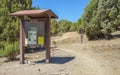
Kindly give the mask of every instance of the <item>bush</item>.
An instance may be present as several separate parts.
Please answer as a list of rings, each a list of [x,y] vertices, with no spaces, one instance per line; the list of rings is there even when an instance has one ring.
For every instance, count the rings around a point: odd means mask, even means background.
[[[4,42],[0,42],[0,49],[4,49]]]
[[[16,57],[19,53],[19,43],[18,42],[14,42],[16,43],[6,45],[5,49],[3,50],[1,50],[0,56],[5,57],[9,58],[8,59],[13,61],[13,59],[14,61]]]
[[[52,43],[54,46],[55,48],[57,43],[55,42],[57,41],[52,41]]]
[[[86,8],[84,13],[81,19],[82,20],[81,23],[82,21],[82,26],[85,30],[85,32],[87,36],[90,40],[94,39],[105,38],[109,39],[109,35],[113,32],[114,32],[119,28],[120,24],[120,1],[118,0],[90,0],[90,2]]]
[[[6,42],[0,42],[0,57],[4,57],[4,50],[6,45],[8,45],[8,43]]]
[[[3,54],[3,51],[5,50],[1,49],[0,50],[0,57],[3,57],[4,52]]]

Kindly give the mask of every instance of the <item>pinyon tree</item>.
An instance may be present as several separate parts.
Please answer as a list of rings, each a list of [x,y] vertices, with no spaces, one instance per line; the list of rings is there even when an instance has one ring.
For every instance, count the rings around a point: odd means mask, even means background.
[[[117,30],[120,26],[120,0],[91,0],[87,7],[86,6],[85,12],[82,17],[82,25],[85,30],[86,34],[89,39],[96,39],[105,37],[109,35],[111,35],[109,34]]]
[[[10,13],[25,9],[27,10],[33,8],[31,7],[32,3],[32,0],[1,0],[0,3],[0,41],[6,41],[10,43],[17,41],[19,38],[19,22],[18,18],[14,17],[12,17],[9,15]]]

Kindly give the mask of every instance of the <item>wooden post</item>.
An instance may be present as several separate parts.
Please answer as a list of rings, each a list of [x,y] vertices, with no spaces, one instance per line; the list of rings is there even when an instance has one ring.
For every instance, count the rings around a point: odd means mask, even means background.
[[[47,15],[47,19],[45,23],[46,23],[45,26],[45,42],[46,54],[46,62],[45,60],[46,64],[49,64],[50,62],[50,16]]]
[[[80,35],[80,43],[83,44],[83,32],[84,34],[83,29],[82,29],[79,31]]]
[[[25,30],[24,23],[24,17],[22,16],[18,18],[20,18],[20,64],[24,64],[24,40],[25,38],[24,39],[25,33],[24,28]]]

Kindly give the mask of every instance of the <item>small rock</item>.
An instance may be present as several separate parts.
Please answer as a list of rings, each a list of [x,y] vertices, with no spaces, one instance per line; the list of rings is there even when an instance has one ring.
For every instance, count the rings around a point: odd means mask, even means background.
[[[35,56],[36,59],[40,57],[39,56]]]
[[[50,54],[54,56],[56,54],[52,53]]]
[[[68,73],[63,73],[60,75],[68,75]]]
[[[27,60],[25,62],[26,64],[35,65],[35,62]]]
[[[52,73],[54,74],[49,74],[52,75],[61,75],[58,73]]]
[[[39,68],[38,71],[41,71]]]
[[[64,71],[66,69],[64,67],[60,69],[60,71]]]
[[[101,65],[101,67],[104,67],[104,65]]]

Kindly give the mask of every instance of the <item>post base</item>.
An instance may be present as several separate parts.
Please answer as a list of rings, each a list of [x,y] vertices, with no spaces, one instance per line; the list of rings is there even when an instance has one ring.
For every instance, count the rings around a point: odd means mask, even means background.
[[[45,62],[47,63],[45,64],[47,64],[51,63],[50,62],[49,58],[48,60],[47,58]]]

